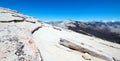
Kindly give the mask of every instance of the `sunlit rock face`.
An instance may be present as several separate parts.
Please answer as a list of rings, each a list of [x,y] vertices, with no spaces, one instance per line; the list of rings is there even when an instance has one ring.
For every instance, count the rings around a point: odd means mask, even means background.
[[[32,35],[32,31],[36,28],[40,26],[42,24],[37,25],[37,20],[32,18],[33,17],[26,16],[22,14],[20,14],[16,11],[15,11],[8,9],[4,8],[0,8],[0,61],[39,61],[41,60],[39,51],[35,45]],[[30,19],[30,21],[28,20],[26,19]]]
[[[120,51],[120,45],[106,41],[103,40],[95,37],[89,36],[79,33],[74,32],[70,30],[59,28],[61,27],[52,26],[42,22],[37,19],[34,18],[26,15],[21,14],[16,11],[10,9],[4,8],[0,8],[0,61],[89,61],[115,61],[119,60],[120,56],[120,54],[118,54]],[[74,27],[76,26],[72,25],[71,21],[67,21],[67,24],[68,22],[70,26]]]

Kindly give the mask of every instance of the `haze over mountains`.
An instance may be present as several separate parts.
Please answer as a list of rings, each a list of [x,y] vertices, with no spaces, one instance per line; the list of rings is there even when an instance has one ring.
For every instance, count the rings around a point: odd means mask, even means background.
[[[72,30],[77,32],[80,33],[87,35],[92,36],[98,37],[103,39],[106,40],[113,42],[118,43],[120,44],[120,21],[110,20],[112,21],[95,21],[87,22],[75,21],[71,20],[68,20],[64,21],[56,21],[46,22],[54,26],[58,26],[63,28]]]
[[[16,11],[10,9],[4,8],[0,8],[0,61],[120,61],[120,53],[119,55],[120,49],[120,45],[118,44],[107,41],[104,40],[96,37],[85,35],[84,36],[84,32],[90,35],[93,35],[86,32],[84,31],[80,33],[75,32],[67,29],[63,29],[64,27],[67,28],[70,26],[71,28],[69,29],[73,29],[80,26],[80,24],[83,29],[85,28],[85,29],[89,26],[86,26],[87,23],[85,24],[81,22],[71,21],[65,21],[66,24],[67,22],[67,26],[63,24],[65,23],[63,22],[61,22],[60,26],[62,25],[63,28],[58,27],[50,25],[40,21],[40,20],[30,16],[24,15]],[[115,31],[113,31],[116,33],[119,33]],[[91,24],[90,30],[92,26],[93,27]],[[113,27],[111,28],[115,28],[117,27]],[[77,28],[78,30],[76,31],[80,30]],[[55,24],[57,24],[56,22]]]

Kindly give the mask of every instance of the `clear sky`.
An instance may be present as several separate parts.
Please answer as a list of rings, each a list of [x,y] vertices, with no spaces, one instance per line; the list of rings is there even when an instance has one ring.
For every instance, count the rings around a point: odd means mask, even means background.
[[[59,20],[73,19],[74,20],[83,20],[87,21],[92,20],[120,20],[120,0],[0,0],[0,6],[3,7],[4,7],[16,10],[22,13],[38,18],[44,21]]]

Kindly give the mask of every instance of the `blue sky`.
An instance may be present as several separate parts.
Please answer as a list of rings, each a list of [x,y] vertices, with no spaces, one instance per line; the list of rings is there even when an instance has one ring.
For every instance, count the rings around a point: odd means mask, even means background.
[[[22,13],[38,18],[44,21],[60,20],[64,20],[69,19],[86,21],[93,20],[120,20],[120,0],[0,0],[0,6],[3,7],[4,7],[16,10]]]

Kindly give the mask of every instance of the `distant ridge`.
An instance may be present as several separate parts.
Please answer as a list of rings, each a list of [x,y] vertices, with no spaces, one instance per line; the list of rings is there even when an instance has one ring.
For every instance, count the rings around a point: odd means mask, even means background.
[[[79,33],[81,33],[92,36],[95,36],[103,39],[106,40],[113,42],[118,43],[120,44],[120,21],[113,20],[109,21],[104,20],[106,21],[94,21],[86,22],[76,21],[68,20],[66,21],[57,21],[59,22],[55,21],[56,22],[52,21],[54,22],[48,22],[48,23],[53,25],[56,26],[57,26],[68,29],[75,31]]]

